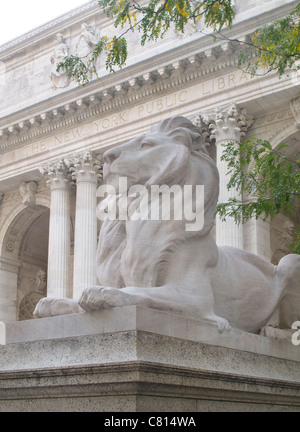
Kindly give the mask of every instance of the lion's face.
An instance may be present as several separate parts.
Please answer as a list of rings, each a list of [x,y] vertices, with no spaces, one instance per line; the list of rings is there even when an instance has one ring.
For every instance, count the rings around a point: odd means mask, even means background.
[[[188,160],[190,155],[190,151],[183,143],[164,133],[149,133],[149,134],[141,136],[127,143],[109,150],[103,154],[105,163],[103,168],[104,172],[104,181],[108,184],[113,186],[118,193],[119,177],[126,177],[128,188],[136,184],[146,185],[161,184],[176,184],[181,180],[185,173]]]
[[[209,232],[214,222],[214,218],[219,189],[219,180],[218,171],[215,164],[209,156],[204,147],[201,132],[191,121],[183,117],[179,116],[164,120],[157,125],[152,126],[150,132],[127,143],[104,152],[104,181],[115,189],[108,195],[114,199],[125,192],[124,185],[128,190],[135,185],[141,185],[152,190],[151,186],[159,186],[166,185],[170,187],[176,185],[183,187],[187,185],[204,185],[204,225],[202,230],[198,232],[198,236]],[[121,177],[126,178],[127,183],[119,181]]]

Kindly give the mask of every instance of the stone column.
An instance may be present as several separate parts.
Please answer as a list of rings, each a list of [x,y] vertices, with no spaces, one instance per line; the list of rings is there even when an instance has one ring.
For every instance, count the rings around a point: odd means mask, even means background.
[[[222,110],[218,109],[214,115],[203,117],[204,122],[209,125],[211,131],[211,139],[214,139],[216,144],[216,163],[219,171],[220,179],[220,183],[219,202],[227,202],[230,197],[234,197],[242,201],[242,197],[235,189],[228,190],[227,185],[230,177],[227,173],[228,169],[227,163],[221,160],[224,148],[229,142],[238,142],[242,139],[253,122],[253,118],[247,115],[246,110],[240,110],[236,104],[231,104],[228,108]],[[217,214],[216,223],[216,241],[219,246],[230,246],[243,249],[243,230],[242,225],[237,225],[232,218],[229,218],[223,223]]]
[[[78,299],[85,288],[96,284],[97,282],[95,263],[96,263],[97,237],[96,195],[97,185],[100,175],[100,160],[89,150],[81,154],[78,154],[72,164],[71,170],[73,171],[72,177],[76,180],[76,202],[75,225],[74,248],[73,294],[73,298]]]
[[[51,205],[50,212],[49,235],[48,262],[48,268],[47,297],[61,298],[70,296],[69,288],[70,284],[70,273],[69,269],[70,263],[70,194],[69,171],[68,164],[62,160],[47,167],[41,168],[41,172],[48,177],[48,183],[51,189]]]

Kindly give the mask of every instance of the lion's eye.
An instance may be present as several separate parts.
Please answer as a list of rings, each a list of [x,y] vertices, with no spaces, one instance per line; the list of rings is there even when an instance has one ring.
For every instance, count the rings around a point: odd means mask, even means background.
[[[141,146],[144,150],[145,149],[150,148],[154,146],[154,144],[149,142],[143,142]]]

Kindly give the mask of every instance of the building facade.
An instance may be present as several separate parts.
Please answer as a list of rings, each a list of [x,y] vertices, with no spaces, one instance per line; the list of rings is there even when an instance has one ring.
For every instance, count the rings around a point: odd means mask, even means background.
[[[57,63],[67,54],[85,56],[95,44],[99,36],[112,34],[114,29],[107,17],[100,12],[95,0],[0,47],[0,321],[9,322],[31,318],[34,305],[42,296],[78,298],[84,288],[96,283],[95,256],[100,225],[96,216],[96,190],[101,181],[101,153],[148,131],[152,125],[170,116],[184,115],[203,128],[209,153],[216,161],[220,174],[220,201],[225,201],[230,195],[226,187],[226,166],[221,162],[222,144],[254,136],[269,140],[275,149],[281,142],[286,142],[288,155],[293,155],[300,147],[300,77],[292,72],[279,79],[276,73],[262,74],[252,77],[238,66],[239,44],[220,38],[215,41],[202,31],[201,22],[197,25],[189,25],[184,35],[171,31],[163,40],[140,47],[135,34],[129,36],[129,58],[126,67],[110,75],[105,69],[105,59],[100,57],[96,66],[100,79],[92,79],[87,86],[79,86],[64,74],[56,71]],[[225,223],[216,220],[215,234],[218,245],[231,245],[254,253],[276,264],[283,255],[288,254],[294,226],[300,222],[300,214],[293,221],[282,215],[271,221],[253,220],[240,227],[229,220]],[[237,15],[232,29],[224,31],[225,36],[233,39],[246,40],[257,28],[288,14],[298,2],[287,0],[236,0],[235,5]]]

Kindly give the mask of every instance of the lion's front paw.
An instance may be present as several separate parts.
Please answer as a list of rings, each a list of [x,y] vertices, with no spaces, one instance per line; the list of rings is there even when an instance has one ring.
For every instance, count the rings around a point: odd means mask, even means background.
[[[102,293],[103,287],[95,285],[84,290],[78,302],[81,307],[87,312],[102,309],[104,309],[103,298]]]
[[[81,308],[76,300],[72,299],[64,298],[60,299],[45,297],[40,300],[37,304],[33,313],[34,318],[42,318],[61,315],[65,315],[70,314],[83,312],[82,308]]]
[[[79,301],[79,305],[86,311],[91,311],[111,308],[112,307],[116,307],[125,306],[131,304],[131,295],[126,293],[121,289],[109,287],[97,286],[93,286],[84,290]]]
[[[34,310],[33,313],[34,318],[39,318],[50,317],[51,315],[51,303],[52,299],[50,298],[42,298],[36,305]]]

